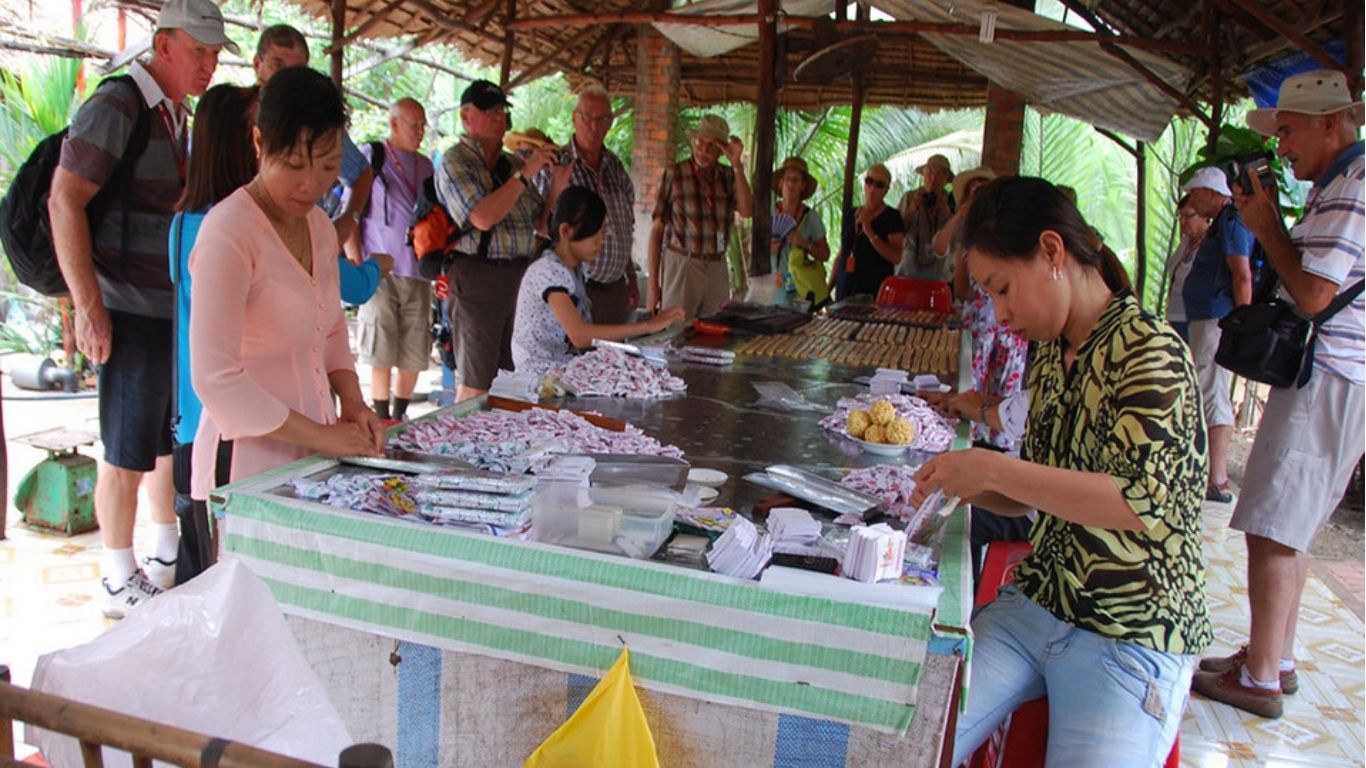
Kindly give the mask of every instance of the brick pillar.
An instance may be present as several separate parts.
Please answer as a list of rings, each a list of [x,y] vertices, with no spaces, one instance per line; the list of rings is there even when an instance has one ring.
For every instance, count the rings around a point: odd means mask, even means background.
[[[1025,100],[1014,92],[989,83],[987,94],[987,104],[982,147],[982,165],[992,169],[999,176],[1018,174],[1021,157]]]
[[[637,35],[637,61],[632,166],[632,175],[636,192],[633,256],[642,273],[647,265],[648,241],[655,198],[664,168],[674,161],[679,134],[678,113],[681,68],[678,48],[653,28],[641,27]]]

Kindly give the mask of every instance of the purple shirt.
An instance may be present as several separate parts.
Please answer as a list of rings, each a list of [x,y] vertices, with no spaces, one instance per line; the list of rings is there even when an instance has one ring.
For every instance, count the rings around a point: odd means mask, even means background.
[[[392,274],[410,278],[420,278],[415,255],[407,240],[413,207],[422,182],[433,175],[433,165],[430,159],[418,153],[398,150],[386,142],[383,165],[372,186],[368,206],[360,224],[362,248],[366,255],[379,252],[390,254],[394,260]],[[371,160],[372,147],[368,142],[360,148],[367,160]]]

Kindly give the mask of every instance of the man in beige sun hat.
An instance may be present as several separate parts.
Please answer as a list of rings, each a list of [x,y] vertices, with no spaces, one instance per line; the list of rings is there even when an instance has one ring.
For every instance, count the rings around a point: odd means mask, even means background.
[[[648,249],[649,287],[645,310],[652,312],[663,306],[682,306],[688,320],[714,313],[730,293],[725,255],[735,214],[748,218],[753,214],[752,193],[741,163],[743,144],[731,134],[728,123],[718,115],[706,114],[689,134],[692,157],[665,168],[657,195]],[[730,162],[728,167],[716,163],[723,153]]]
[[[947,186],[955,177],[948,159],[943,154],[935,154],[915,170],[922,180],[920,188],[905,193],[898,206],[906,227],[901,264],[897,268],[897,275],[944,281],[949,278],[951,263],[946,254],[937,253],[933,247],[933,237],[948,221],[954,212]]]
[[[1360,289],[1364,263],[1363,143],[1357,138],[1363,120],[1362,101],[1352,98],[1343,72],[1321,70],[1288,77],[1280,88],[1277,106],[1248,113],[1248,126],[1278,139],[1277,152],[1300,180],[1313,182],[1302,218],[1287,232],[1269,191],[1254,180],[1252,190],[1234,189],[1234,198],[1245,223],[1264,248],[1280,284],[1279,293],[1307,317],[1325,311],[1340,297],[1347,303],[1321,325],[1312,354],[1312,376],[1302,388],[1272,388],[1246,467],[1245,480],[1230,526],[1245,533],[1248,549],[1248,593],[1251,617],[1248,645],[1228,657],[1202,659],[1192,689],[1208,697],[1265,717],[1280,717],[1283,697],[1299,689],[1293,656],[1297,614],[1309,562],[1304,553],[1341,496],[1366,443],[1366,394],[1366,304],[1359,292],[1349,302],[1344,294]]]

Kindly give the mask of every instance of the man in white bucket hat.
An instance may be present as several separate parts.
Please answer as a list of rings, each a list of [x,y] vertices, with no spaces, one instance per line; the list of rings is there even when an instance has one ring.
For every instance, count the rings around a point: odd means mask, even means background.
[[[1366,395],[1366,305],[1359,291],[1364,265],[1363,143],[1357,138],[1363,118],[1361,101],[1351,98],[1343,72],[1322,70],[1291,76],[1281,85],[1277,106],[1248,113],[1248,126],[1278,139],[1277,152],[1299,179],[1313,182],[1302,218],[1287,232],[1269,191],[1254,181],[1252,190],[1234,189],[1235,201],[1246,224],[1264,248],[1281,286],[1280,293],[1308,317],[1327,309],[1337,296],[1357,289],[1356,297],[1320,326],[1312,358],[1312,376],[1303,388],[1272,388],[1246,468],[1246,480],[1230,526],[1245,533],[1248,549],[1248,590],[1251,618],[1248,644],[1230,657],[1202,659],[1192,685],[1197,693],[1265,717],[1280,717],[1283,696],[1299,689],[1293,658],[1297,614],[1308,566],[1304,552],[1337,503],[1366,444]]]

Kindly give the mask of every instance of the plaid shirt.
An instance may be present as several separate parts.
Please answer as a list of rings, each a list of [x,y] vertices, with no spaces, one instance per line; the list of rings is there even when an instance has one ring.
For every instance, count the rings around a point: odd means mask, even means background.
[[[594,171],[579,153],[577,142],[570,141],[575,160],[571,177],[571,184],[586,187],[598,193],[605,200],[607,211],[606,229],[603,247],[596,260],[584,266],[586,278],[597,283],[615,283],[625,275],[631,262],[634,230],[634,189],[633,184],[622,163],[610,150],[602,149],[601,170]]]
[[[732,167],[715,165],[706,174],[689,159],[666,167],[658,192],[653,217],[665,221],[664,247],[695,257],[722,254],[726,248],[735,211],[735,171]]]
[[[464,225],[474,207],[496,188],[491,173],[486,166],[479,143],[468,137],[462,137],[443,157],[436,175],[437,196],[458,225]],[[507,215],[493,227],[487,258],[492,260],[530,259],[538,253],[535,225],[544,204],[544,190],[533,184],[528,186]],[[454,250],[463,254],[476,254],[481,232],[472,228],[468,233],[456,241]],[[515,168],[519,165],[511,155],[506,155]]]

